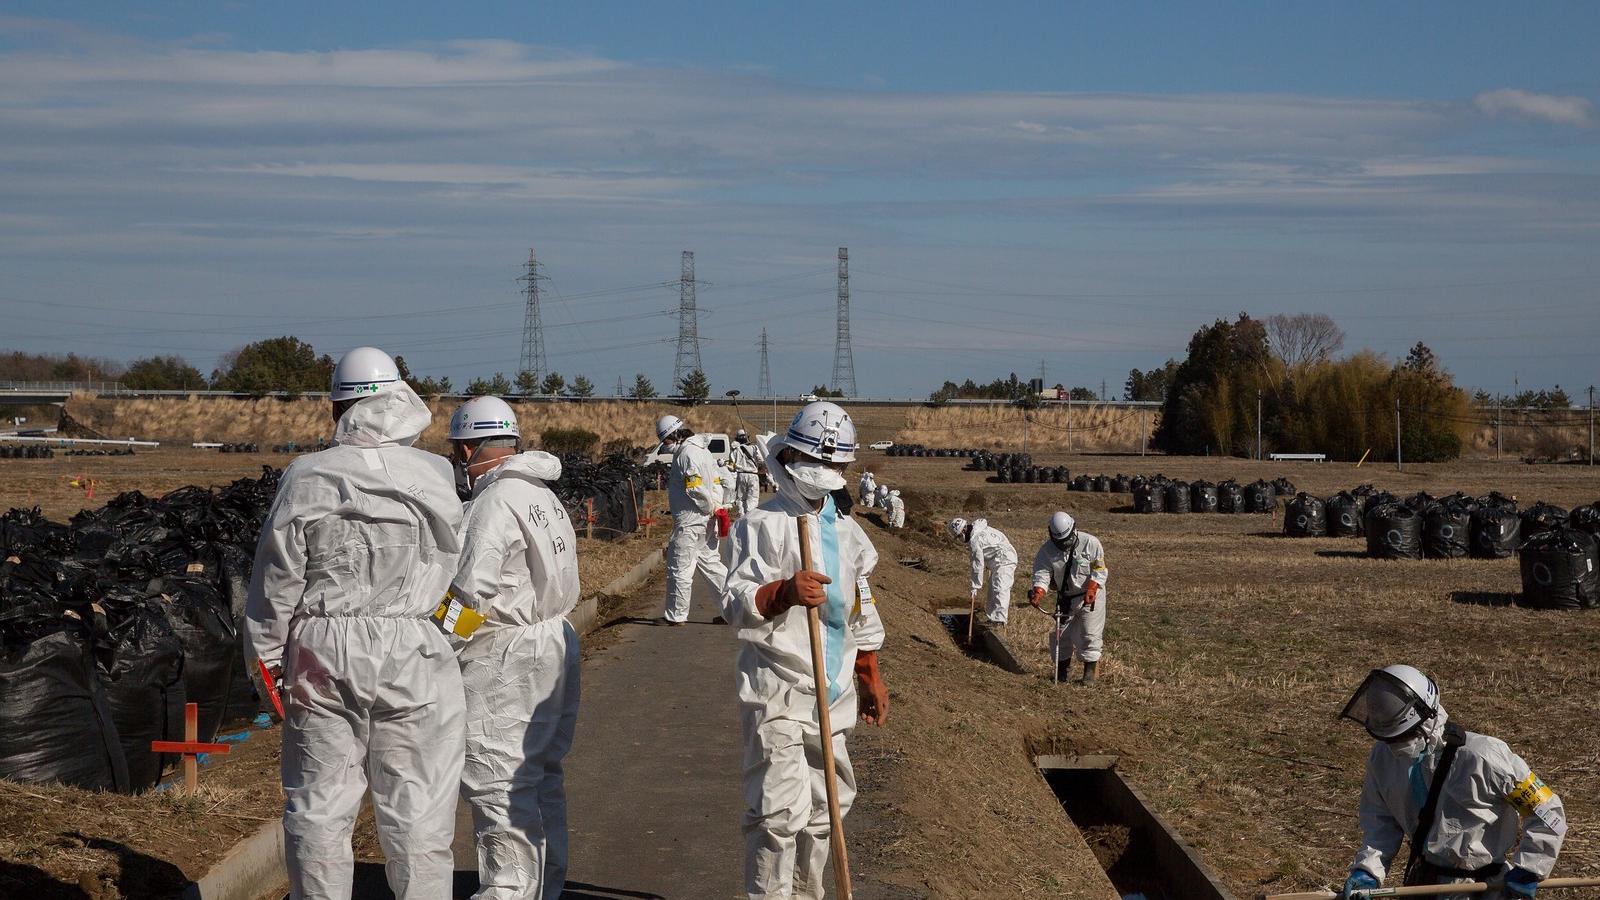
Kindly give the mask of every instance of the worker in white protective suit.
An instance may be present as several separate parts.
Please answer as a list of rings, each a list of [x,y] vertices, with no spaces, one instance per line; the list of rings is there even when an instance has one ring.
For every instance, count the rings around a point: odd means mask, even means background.
[[[450,595],[485,618],[469,635],[459,654],[467,708],[466,751],[461,793],[472,809],[480,884],[474,900],[552,900],[561,896],[567,873],[567,818],[562,763],[573,742],[579,703],[579,638],[566,616],[581,599],[575,536],[569,514],[549,486],[561,477],[561,461],[549,453],[522,450],[516,413],[499,397],[477,397],[464,402],[452,417],[449,435],[454,466],[471,494],[464,525],[460,561]]]
[[[887,483],[880,482],[877,486],[874,504],[879,508],[887,510],[889,503],[890,489]]]
[[[1048,524],[1048,538],[1040,547],[1034,559],[1029,603],[1037,609],[1048,590],[1056,591],[1056,627],[1052,633],[1050,647],[1058,681],[1068,681],[1073,657],[1082,660],[1083,668],[1080,683],[1087,686],[1094,683],[1102,650],[1107,598],[1106,585],[1108,572],[1103,546],[1098,538],[1078,529],[1075,519],[1065,511],[1056,511]]]
[[[898,489],[891,489],[889,497],[888,522],[890,528],[901,529],[905,527],[905,504]]]
[[[970,595],[974,599],[987,588],[985,599],[986,620],[991,624],[1004,625],[1008,622],[1009,601],[1018,559],[1015,549],[1007,537],[981,518],[971,521],[958,517],[950,520],[947,525],[951,535],[965,543],[969,549],[970,572]],[[989,572],[985,581],[985,569]]]
[[[872,508],[876,504],[877,496],[877,484],[874,474],[869,470],[864,470],[861,474],[859,480],[859,504],[865,508]]]
[[[680,417],[668,414],[657,421],[657,436],[674,454],[668,486],[669,507],[675,521],[666,551],[667,573],[667,591],[662,622],[676,627],[687,621],[695,575],[701,571],[710,580],[713,590],[720,594],[728,571],[719,552],[719,542],[729,525],[729,516],[722,504],[722,469],[713,455]]]
[[[462,765],[464,709],[460,668],[444,634],[431,618],[456,570],[462,512],[447,459],[410,446],[430,423],[430,410],[400,377],[393,359],[376,348],[362,347],[345,354],[333,373],[334,447],[298,458],[287,467],[259,539],[246,607],[245,650],[252,674],[260,662],[283,689],[282,770],[286,869],[293,899],[348,898],[353,888],[352,829],[369,785],[389,885],[399,900],[437,900],[450,896],[453,865],[451,848]]]
[[[810,403],[795,416],[786,434],[767,445],[766,466],[779,490],[733,527],[731,568],[723,598],[723,615],[739,629],[738,684],[744,745],[745,888],[749,898],[822,898],[830,830],[817,704],[818,685],[811,654],[806,607],[818,608],[824,631],[824,685],[830,706],[829,750],[836,759],[840,813],[848,813],[857,788],[845,741],[858,719],[882,725],[888,710],[888,696],[876,660],[885,634],[869,581],[878,554],[855,519],[838,516],[830,492],[846,485],[842,471],[855,456],[855,426],[841,407],[825,401]],[[797,517],[807,516],[813,569],[802,569]]]
[[[1406,886],[1489,882],[1488,893],[1445,895],[1451,898],[1534,898],[1539,882],[1551,875],[1567,829],[1562,801],[1502,740],[1467,731],[1449,720],[1433,680],[1409,665],[1393,665],[1372,671],[1339,715],[1362,724],[1376,741],[1368,756],[1359,813],[1363,839],[1341,894],[1345,898],[1380,885],[1404,838],[1413,849],[1405,869]]]
[[[760,480],[764,463],[760,448],[751,441],[745,429],[738,429],[729,459],[734,479],[734,509],[741,518],[760,503]]]

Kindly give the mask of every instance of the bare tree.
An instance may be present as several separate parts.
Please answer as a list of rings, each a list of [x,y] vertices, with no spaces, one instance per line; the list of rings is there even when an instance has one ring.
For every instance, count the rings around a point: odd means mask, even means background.
[[[1303,364],[1327,360],[1343,346],[1345,334],[1328,315],[1320,313],[1302,313],[1293,315],[1275,314],[1264,319],[1272,352],[1289,369]]]

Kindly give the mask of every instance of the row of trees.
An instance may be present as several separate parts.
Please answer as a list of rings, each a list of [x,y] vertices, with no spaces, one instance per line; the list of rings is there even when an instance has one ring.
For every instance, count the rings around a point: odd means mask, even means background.
[[[1151,442],[1166,453],[1244,455],[1255,450],[1258,426],[1263,449],[1326,452],[1333,459],[1354,460],[1371,451],[1373,459],[1394,459],[1396,408],[1401,412],[1401,448],[1406,459],[1421,462],[1456,458],[1473,424],[1470,402],[1426,345],[1418,342],[1402,361],[1393,364],[1366,350],[1340,359],[1333,356],[1343,342],[1342,331],[1319,329],[1320,343],[1286,345],[1275,338],[1270,322],[1241,313],[1235,321],[1219,320],[1198,330],[1189,342],[1186,358],[1161,376],[1166,381],[1162,420]]]

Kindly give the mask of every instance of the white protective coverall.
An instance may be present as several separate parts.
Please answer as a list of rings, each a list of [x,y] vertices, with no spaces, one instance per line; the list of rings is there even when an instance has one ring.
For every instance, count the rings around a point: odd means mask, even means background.
[[[984,570],[988,567],[987,593],[985,597],[985,610],[989,621],[996,624],[1007,623],[1010,596],[1018,560],[1014,547],[1004,534],[988,525],[984,518],[973,520],[968,541],[970,564],[970,590],[975,594],[985,589]]]
[[[674,518],[674,528],[667,547],[667,593],[663,617],[672,622],[687,622],[694,579],[696,571],[703,571],[716,592],[720,593],[728,570],[719,553],[719,541],[712,515],[721,506],[723,470],[706,447],[702,436],[695,435],[681,442],[675,454],[668,485],[669,508]]]
[[[389,884],[399,900],[436,900],[450,895],[453,865],[451,847],[463,754],[463,697],[460,671],[447,639],[430,617],[444,595],[457,565],[462,510],[446,458],[410,447],[431,421],[428,408],[405,383],[397,380],[347,409],[335,428],[335,447],[298,458],[287,467],[258,543],[246,608],[246,664],[281,665],[285,714],[281,770],[285,801],[285,849],[292,898],[349,898],[353,879],[351,833],[369,782]]]
[[[467,707],[466,753],[461,790],[473,813],[480,879],[477,900],[553,900],[561,895],[567,872],[567,824],[562,762],[573,741],[579,703],[579,639],[566,616],[581,599],[574,529],[565,508],[547,485],[561,477],[561,461],[549,453],[530,451],[512,456],[476,480],[464,527],[460,564],[453,582],[453,594],[487,618],[461,649],[460,662]]]
[[[889,505],[890,489],[886,483],[881,483],[877,486],[876,493],[876,498],[875,502],[877,507],[887,510]]]
[[[1057,603],[1067,602],[1065,630],[1066,651],[1084,662],[1096,662],[1101,658],[1107,601],[1107,571],[1102,543],[1094,536],[1079,530],[1070,551],[1062,551],[1048,538],[1040,547],[1033,562],[1032,586],[1057,592]],[[1098,583],[1096,602],[1093,610],[1084,610],[1085,590],[1090,579]],[[1050,651],[1053,658],[1070,661],[1068,654],[1057,657],[1056,636],[1052,633]]]
[[[1425,843],[1425,859],[1439,866],[1467,871],[1504,861],[1514,844],[1517,849],[1508,862],[1543,878],[1550,876],[1567,829],[1562,802],[1502,740],[1467,731],[1465,744],[1459,748],[1442,790],[1432,832]],[[1415,829],[1441,755],[1447,713],[1442,709],[1426,725],[1427,749],[1415,759],[1401,761],[1380,741],[1369,754],[1359,812],[1364,841],[1351,868],[1365,870],[1381,883],[1402,841]],[[1471,879],[1460,878],[1441,881],[1448,884]],[[1448,895],[1459,900],[1473,895]]]
[[[889,527],[899,529],[905,527],[905,503],[897,491],[891,491],[889,502]]]
[[[869,471],[862,471],[859,482],[860,505],[866,508],[873,508],[877,501],[877,488],[875,476]]]
[[[829,852],[829,821],[806,610],[798,605],[769,620],[756,607],[756,593],[763,585],[792,577],[801,566],[796,515],[809,514],[814,568],[829,576],[828,603],[821,609],[830,697],[830,720],[842,813],[847,813],[857,790],[845,740],[858,718],[855,660],[858,651],[875,651],[883,645],[884,629],[867,581],[877,563],[877,552],[853,517],[836,516],[831,524],[832,498],[818,515],[798,493],[783,467],[769,454],[766,467],[780,489],[732,528],[732,566],[723,597],[723,615],[739,630],[738,685],[745,750],[743,783],[747,807],[744,815],[746,892],[750,898],[821,898],[824,894],[822,879]]]
[[[730,453],[729,460],[733,469],[735,486],[734,507],[741,518],[760,503],[760,472],[761,450],[754,442],[741,444],[736,442]]]

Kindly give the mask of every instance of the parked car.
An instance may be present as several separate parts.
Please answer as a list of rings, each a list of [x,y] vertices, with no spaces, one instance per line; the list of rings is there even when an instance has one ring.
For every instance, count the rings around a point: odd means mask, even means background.
[[[894,442],[887,440],[880,440],[870,444],[868,448],[879,451],[886,450],[894,446]]]
[[[810,393],[799,395],[798,401],[808,403],[817,401],[820,399],[816,394]]]

